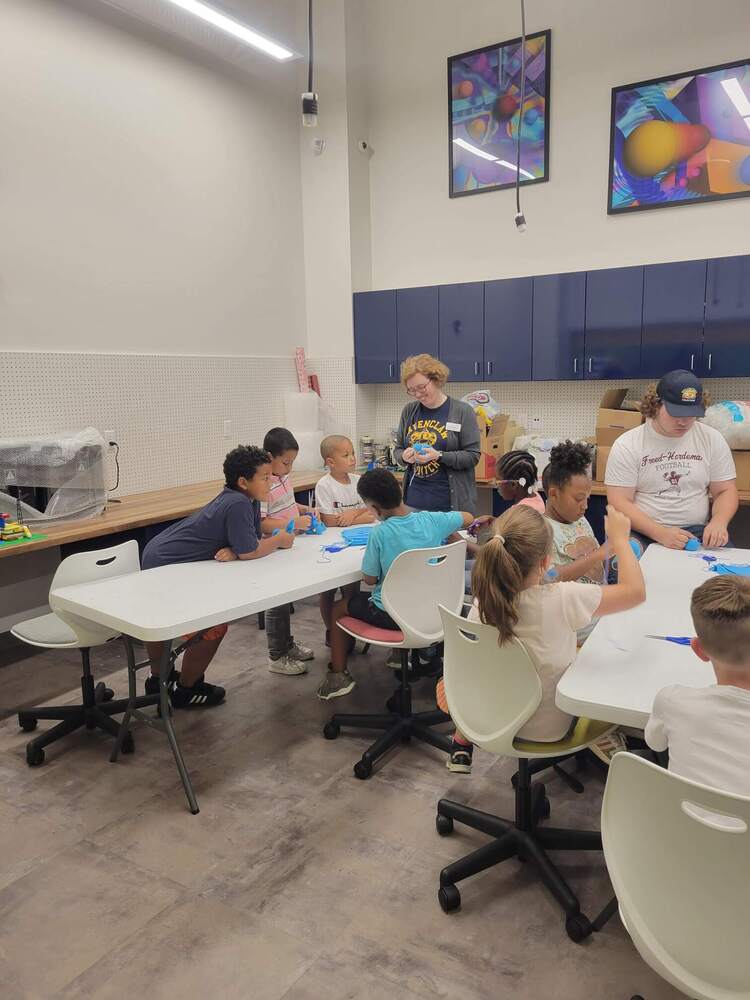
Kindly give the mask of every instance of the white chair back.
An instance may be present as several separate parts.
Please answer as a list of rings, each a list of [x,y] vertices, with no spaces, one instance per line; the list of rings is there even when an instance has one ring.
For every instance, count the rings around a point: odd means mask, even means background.
[[[486,751],[499,755],[519,757],[512,740],[538,707],[542,697],[542,688],[538,674],[523,644],[515,638],[500,646],[498,630],[492,626],[464,619],[449,609],[440,607],[444,636],[444,676],[445,692],[452,719],[467,738]]]
[[[140,571],[138,544],[134,539],[124,543],[104,549],[76,553],[63,560],[57,568],[50,587],[49,604],[54,613],[73,630],[81,647],[89,647],[102,644],[117,636],[118,632],[60,609],[55,605],[55,590],[79,584],[95,582]]]
[[[456,610],[461,608],[464,595],[464,575],[466,544],[463,540],[446,545],[430,548],[408,550],[399,554],[389,568],[382,586],[381,596],[384,608],[399,626],[404,635],[404,647],[414,649],[427,647],[441,640],[443,635],[441,620],[438,608],[440,604]]]
[[[750,996],[750,961],[747,954],[750,919],[748,888],[750,880],[750,799],[717,791],[669,772],[630,753],[618,753],[610,766],[602,810],[602,836],[605,857],[625,925],[641,957],[665,980],[694,1000],[748,1000]]]

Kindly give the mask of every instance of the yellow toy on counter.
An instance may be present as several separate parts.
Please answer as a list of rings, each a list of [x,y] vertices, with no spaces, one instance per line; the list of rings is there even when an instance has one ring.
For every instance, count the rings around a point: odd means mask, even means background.
[[[23,538],[31,538],[32,534],[29,528],[19,522],[10,520],[10,515],[6,514],[0,513],[0,541],[11,541]]]

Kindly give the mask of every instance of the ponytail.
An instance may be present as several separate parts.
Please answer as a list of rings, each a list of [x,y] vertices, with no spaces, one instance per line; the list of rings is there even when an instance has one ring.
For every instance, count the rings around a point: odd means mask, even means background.
[[[551,542],[551,529],[545,517],[530,507],[514,506],[495,521],[493,537],[481,548],[472,572],[472,591],[477,603],[481,622],[497,628],[501,645],[513,637],[518,620],[518,599],[527,578],[534,568],[540,564],[549,551]]]

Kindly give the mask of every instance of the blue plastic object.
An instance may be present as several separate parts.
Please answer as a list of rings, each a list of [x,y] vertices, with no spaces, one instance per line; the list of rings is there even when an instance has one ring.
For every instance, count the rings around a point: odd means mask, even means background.
[[[684,547],[685,551],[691,552],[695,552],[699,550],[701,546],[701,544],[698,539],[694,538],[690,538]]]
[[[356,527],[345,528],[341,531],[342,536],[346,541],[349,546],[366,546],[369,540],[371,528]]]
[[[552,566],[545,572],[543,579],[544,583],[553,583],[558,581],[560,577],[559,571],[556,567]]]
[[[422,454],[429,450],[429,446],[423,443],[418,442],[412,446],[414,451],[418,453],[418,454]]]
[[[728,564],[716,562],[710,567],[710,571],[714,572],[721,575],[727,575],[727,574],[750,577],[750,565],[744,564]]]
[[[640,559],[643,553],[643,548],[641,544],[638,540],[634,538],[630,538],[629,541],[630,546],[636,558],[636,559]]]
[[[326,531],[326,525],[312,512],[310,515],[311,520],[310,527],[306,530],[306,534],[311,535],[320,535]]]
[[[680,636],[672,636],[648,635],[645,637],[649,638],[661,640],[685,646],[689,646],[691,642],[690,637]]]

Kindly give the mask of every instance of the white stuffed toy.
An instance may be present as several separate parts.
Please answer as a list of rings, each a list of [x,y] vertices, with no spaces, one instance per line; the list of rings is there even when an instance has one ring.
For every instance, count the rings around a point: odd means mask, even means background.
[[[722,401],[707,408],[704,422],[720,432],[732,449],[750,450],[750,401]]]

